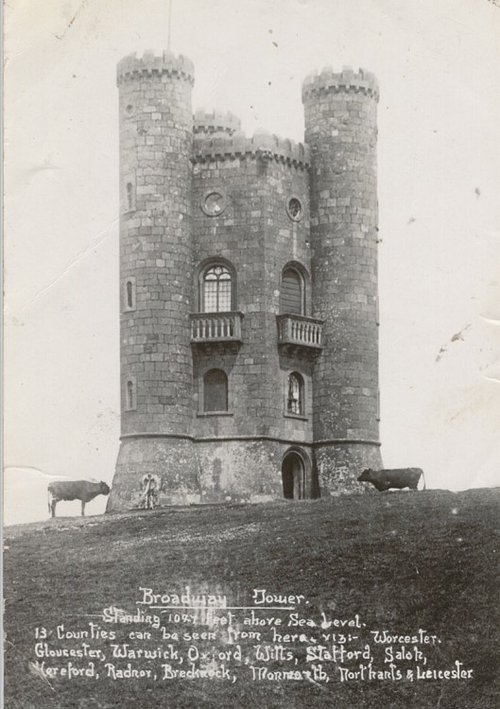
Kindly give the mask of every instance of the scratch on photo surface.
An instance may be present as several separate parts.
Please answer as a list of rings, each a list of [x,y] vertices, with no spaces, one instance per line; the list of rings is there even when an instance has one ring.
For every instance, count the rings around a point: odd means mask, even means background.
[[[12,470],[31,471],[35,472],[41,476],[51,480],[55,478],[61,478],[65,476],[49,474],[44,472],[38,468],[34,466],[30,466],[14,464],[10,464],[4,467],[4,473],[7,473]]]
[[[54,692],[56,691],[48,679],[46,674],[43,669],[39,666],[32,662],[29,662],[29,666],[30,672],[36,676],[40,677],[50,688]]]
[[[324,691],[328,691],[326,687],[319,683],[310,676],[308,675],[304,675],[304,678],[308,681],[313,684],[320,689]]]
[[[68,31],[74,23],[77,17],[81,12],[88,2],[88,0],[82,0],[82,2],[67,25],[65,31],[61,35],[53,34],[58,40],[62,40],[65,36]]]
[[[449,342],[465,341],[463,336],[466,331],[471,327],[471,323],[467,323],[461,330],[452,335]],[[435,360],[437,363],[441,360],[444,354],[447,350],[447,346],[443,344],[440,348]]]
[[[440,709],[441,705],[441,702],[443,698],[444,692],[444,684],[441,688],[439,697],[436,705],[436,709]]]
[[[19,314],[23,312],[32,305],[62,279],[71,269],[82,261],[88,254],[88,253],[96,248],[110,236],[110,230],[118,221],[118,219],[114,219],[98,236],[96,240],[90,244],[77,255],[62,271],[56,278],[36,293],[34,297],[19,310]],[[6,314],[8,312],[6,308]]]
[[[48,685],[53,692],[56,692],[55,688],[52,685],[43,669],[39,665],[32,662],[28,660],[28,668],[30,672],[34,675],[38,677]],[[4,636],[4,646],[10,646],[17,655],[23,657],[21,658],[27,659],[26,654],[19,650],[19,649],[12,641],[8,640],[6,636]]]
[[[493,325],[500,326],[500,319],[489,318],[484,316],[480,316],[481,320],[482,320],[487,323]]]
[[[459,340],[463,341],[464,340],[463,335],[471,326],[470,322],[467,325],[463,327],[460,331],[454,334],[451,338],[451,342],[454,342]]]

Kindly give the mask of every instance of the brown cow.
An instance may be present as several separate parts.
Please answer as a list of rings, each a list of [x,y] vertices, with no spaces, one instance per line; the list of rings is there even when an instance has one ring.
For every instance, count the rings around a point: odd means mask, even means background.
[[[103,482],[93,482],[82,480],[78,481],[55,481],[48,484],[48,493],[49,497],[48,504],[48,509],[52,517],[55,517],[55,511],[57,502],[63,500],[67,501],[76,499],[81,500],[81,514],[84,516],[85,504],[93,499],[100,494],[107,495],[111,492],[109,486]]]
[[[414,490],[418,490],[418,483],[421,476],[423,477],[425,490],[425,478],[422,469],[418,468],[405,468],[401,469],[386,469],[376,470],[368,469],[364,470],[358,478],[358,481],[371,482],[378,491],[384,491],[393,488],[398,489],[409,488]]]

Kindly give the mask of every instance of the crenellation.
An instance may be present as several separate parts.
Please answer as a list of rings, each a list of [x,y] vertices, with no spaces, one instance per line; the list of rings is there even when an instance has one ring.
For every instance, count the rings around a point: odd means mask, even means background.
[[[230,112],[214,111],[210,112],[206,112],[202,110],[197,110],[193,117],[193,129],[194,133],[212,134],[215,133],[225,133],[232,135],[241,131],[241,123],[240,119]]]
[[[373,74],[360,68],[356,74],[350,67],[345,67],[340,73],[334,73],[331,68],[326,68],[320,74],[315,73],[308,75],[303,83],[302,90],[302,97],[304,101],[319,98],[330,93],[363,94],[374,98],[378,101],[379,93],[378,82]],[[340,104],[337,110],[341,111],[344,105]]]
[[[132,53],[123,58],[118,64],[117,69],[117,82],[118,86],[124,81],[138,80],[142,76],[146,76],[156,74],[165,82],[172,78],[179,78],[188,81],[192,86],[194,83],[194,67],[192,63],[188,58],[180,54],[177,58],[172,52],[164,51],[160,56],[151,51],[145,51],[142,57],[138,57],[136,53]],[[152,92],[149,85],[144,81],[141,85],[142,89],[149,97]]]
[[[235,133],[229,137],[225,136],[208,137],[204,135],[195,134],[193,146],[193,162],[212,160],[216,158],[220,160],[229,160],[238,159],[242,157],[271,159],[305,169],[309,168],[310,158],[308,146],[265,133],[258,133],[249,138],[240,133]]]

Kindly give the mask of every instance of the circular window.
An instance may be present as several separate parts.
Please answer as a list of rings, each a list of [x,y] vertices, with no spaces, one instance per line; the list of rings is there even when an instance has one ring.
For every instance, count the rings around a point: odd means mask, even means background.
[[[202,208],[205,213],[209,216],[217,216],[223,212],[225,208],[225,198],[220,192],[216,191],[211,191],[205,195],[202,204]]]
[[[132,104],[128,104],[125,109],[126,114],[130,116],[131,115],[133,114],[134,110],[134,108]]]
[[[295,197],[293,197],[288,200],[287,205],[287,212],[290,218],[295,221],[299,221],[303,215],[303,208],[301,203],[299,199]]]

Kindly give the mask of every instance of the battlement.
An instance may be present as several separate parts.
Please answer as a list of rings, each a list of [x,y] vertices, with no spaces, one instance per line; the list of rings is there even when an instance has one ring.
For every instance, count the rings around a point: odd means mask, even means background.
[[[241,130],[241,122],[239,118],[230,112],[219,112],[221,111],[206,112],[202,110],[197,110],[193,117],[193,129],[194,133],[210,134],[217,133],[226,133],[231,135]]]
[[[166,75],[188,81],[191,85],[194,84],[194,64],[186,57],[180,54],[177,58],[172,52],[165,51],[160,56],[151,51],[145,51],[142,57],[137,57],[136,53],[129,54],[120,61],[117,66],[117,85],[137,78],[144,75],[149,76],[166,74]]]
[[[378,101],[379,93],[378,83],[374,74],[360,68],[357,73],[350,67],[344,67],[340,73],[335,73],[331,67],[326,67],[319,73],[313,73],[309,75],[304,79],[302,87],[302,98],[303,102],[313,99],[319,95],[331,92],[334,93],[347,92],[362,93],[368,96],[372,96]]]
[[[266,133],[256,133],[253,137],[248,138],[240,132],[230,136],[225,135],[210,137],[199,133],[194,136],[193,153],[193,162],[202,162],[213,159],[231,159],[246,156],[258,157],[265,160],[273,160],[302,168],[308,168],[310,163],[309,148],[301,143],[296,143],[290,140]]]

